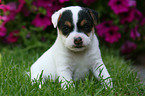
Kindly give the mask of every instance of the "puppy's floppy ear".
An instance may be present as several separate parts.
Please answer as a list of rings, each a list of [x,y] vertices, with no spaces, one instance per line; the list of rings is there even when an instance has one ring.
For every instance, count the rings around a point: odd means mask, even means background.
[[[55,12],[52,16],[51,18],[53,26],[55,27],[53,28],[56,28],[59,20],[60,20],[61,16],[61,13],[58,11],[59,12]]]
[[[93,20],[95,25],[97,25],[98,19],[98,13],[95,11],[91,9],[90,8],[89,12]]]
[[[88,8],[84,8],[88,11],[86,12],[90,12],[89,13],[92,18],[95,25],[97,25],[98,19],[98,13],[94,10]]]

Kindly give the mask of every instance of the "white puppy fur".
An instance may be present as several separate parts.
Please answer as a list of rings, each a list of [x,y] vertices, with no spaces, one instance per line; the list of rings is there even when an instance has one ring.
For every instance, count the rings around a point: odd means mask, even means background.
[[[112,81],[108,72],[102,60],[100,51],[99,47],[99,43],[97,38],[95,34],[94,33],[94,29],[91,31],[89,36],[81,32],[77,32],[77,28],[78,14],[81,9],[82,11],[82,8],[78,6],[72,6],[70,7],[63,8],[56,12],[52,15],[52,22],[55,28],[57,27],[58,36],[53,46],[44,53],[31,67],[31,80],[35,80],[34,79],[38,80],[42,71],[43,71],[42,76],[42,83],[49,77],[54,80],[59,77],[59,82],[62,81],[61,86],[64,88],[69,85],[67,82],[68,81],[72,82],[72,80],[76,80],[85,78],[89,73],[91,70],[92,72],[96,78],[100,79],[101,76],[104,79],[106,79],[104,83],[103,84],[107,85],[107,86],[112,88]],[[71,10],[73,16],[71,17],[73,18],[74,30],[67,36],[62,35],[62,34],[58,27],[58,18],[59,20],[61,14],[67,10]],[[82,46],[84,46],[81,48],[77,48],[73,47],[74,45],[74,37],[81,37],[83,42]],[[100,70],[102,70],[101,74],[100,74]],[[41,88],[41,84],[39,87]]]

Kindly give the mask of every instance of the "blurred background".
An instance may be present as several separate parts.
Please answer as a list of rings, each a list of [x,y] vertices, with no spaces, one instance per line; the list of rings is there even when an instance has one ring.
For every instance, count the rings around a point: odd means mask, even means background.
[[[131,59],[145,65],[145,29],[145,11],[144,9],[145,1],[141,0],[0,0],[0,51],[5,48],[9,50],[12,50],[16,48],[20,48],[25,50],[29,50],[34,48],[41,47],[49,48],[54,42],[56,38],[57,34],[56,29],[53,28],[51,21],[51,15],[56,11],[63,7],[72,6],[78,6],[87,7],[92,9],[98,12],[99,15],[98,24],[95,29],[96,29],[96,35],[98,36],[101,45],[104,45],[109,48],[110,47],[120,50],[120,55],[125,57],[125,59]]]

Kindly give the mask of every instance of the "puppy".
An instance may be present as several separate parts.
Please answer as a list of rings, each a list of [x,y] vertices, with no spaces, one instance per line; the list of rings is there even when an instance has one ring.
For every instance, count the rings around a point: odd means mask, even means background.
[[[49,75],[49,77],[54,80],[59,77],[59,82],[62,82],[61,85],[64,89],[68,86],[69,86],[68,82],[69,80],[69,83],[72,83],[72,80],[76,80],[85,78],[89,74],[90,70],[94,75],[95,77],[99,79],[101,78],[106,79],[102,83],[112,88],[112,81],[108,72],[102,60],[100,51],[99,47],[99,43],[97,38],[95,34],[95,25],[97,24],[98,16],[97,12],[93,10],[87,8],[83,8],[78,6],[73,6],[69,7],[63,8],[56,12],[52,15],[52,22],[55,29],[57,26],[57,33],[58,35],[56,40],[53,46],[42,55],[31,67],[31,80],[32,80],[36,79],[37,81],[42,73],[42,85]],[[41,84],[39,86],[41,89]]]

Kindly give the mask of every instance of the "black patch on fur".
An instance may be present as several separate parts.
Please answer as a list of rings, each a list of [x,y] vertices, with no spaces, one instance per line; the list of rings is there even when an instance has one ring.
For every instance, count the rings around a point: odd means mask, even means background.
[[[95,25],[97,24],[98,20],[98,12],[95,11],[95,10],[88,8],[82,7],[82,9],[89,13],[91,17],[92,18]]]
[[[80,32],[84,32],[86,34],[91,32],[93,27],[94,27],[93,19],[92,18],[88,11],[89,10],[82,9],[84,10],[79,11],[78,16],[78,23],[77,24],[78,30],[76,31]],[[86,20],[86,23],[82,26],[81,27],[81,22],[82,20]]]
[[[58,23],[58,28],[63,32],[61,33],[65,36],[67,36],[71,33],[69,32],[72,32],[74,28],[72,16],[72,12],[69,10],[67,10],[63,12]],[[71,26],[65,25],[65,22],[68,21],[71,23]]]

